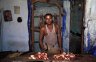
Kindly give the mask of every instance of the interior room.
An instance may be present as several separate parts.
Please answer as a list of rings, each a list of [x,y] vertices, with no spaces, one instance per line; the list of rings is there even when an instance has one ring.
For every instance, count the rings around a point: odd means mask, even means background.
[[[96,12],[95,14],[96,7],[96,3],[95,5],[96,0],[0,0],[0,62],[22,62],[54,62],[58,61],[65,62],[65,61],[70,62],[70,61],[75,62],[82,62],[80,61],[87,62],[96,62],[96,22],[95,24],[96,18]],[[60,53],[57,53],[55,54],[47,52],[53,50],[54,52],[55,53],[57,50],[51,49],[51,47],[47,44],[43,45],[44,49],[46,45],[47,51],[41,49],[41,47],[43,43],[45,38],[48,34],[47,32],[47,35],[45,34],[49,25],[50,25],[51,26],[53,31],[55,30],[56,37],[57,39],[58,49],[59,51],[60,49]],[[51,20],[53,25],[50,24],[48,25],[46,21],[47,20],[45,15],[47,14],[52,15],[52,20]],[[46,30],[41,32],[42,27],[44,27]],[[55,41],[53,40],[52,39],[51,44]],[[53,36],[50,36],[50,38],[53,38]],[[42,43],[41,45],[41,41],[42,39]],[[49,38],[47,41],[50,40]],[[42,37],[42,38],[40,37],[41,35]],[[52,33],[51,30],[50,32]],[[54,45],[53,47],[55,48]],[[43,36],[44,34],[45,36]],[[60,42],[61,40],[61,44]],[[39,57],[40,55],[40,59]],[[46,55],[43,55],[44,54]]]

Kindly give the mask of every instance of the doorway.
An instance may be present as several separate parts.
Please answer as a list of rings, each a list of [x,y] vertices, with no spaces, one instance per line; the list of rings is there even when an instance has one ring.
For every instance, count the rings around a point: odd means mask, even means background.
[[[34,47],[34,52],[36,52],[40,51],[39,42],[39,36],[40,28],[43,24],[44,25],[45,20],[44,19],[44,15],[47,13],[51,13],[53,16],[53,20],[54,20],[56,21],[52,21],[56,23],[61,27],[61,17],[62,19],[61,14],[61,7],[57,6],[60,4],[56,4],[54,1],[54,3],[46,2],[36,2],[33,4],[33,8],[32,15],[33,16],[32,21],[33,22],[31,28],[32,26],[32,36],[33,40],[32,40]]]
[[[70,48],[69,46],[70,52],[77,53],[75,54],[81,53],[83,49],[82,50],[83,46],[82,47],[83,43],[83,36],[84,36],[83,32],[84,32],[83,28],[83,24],[84,10],[84,0],[75,0],[71,2],[71,14],[70,27],[70,46],[69,44]]]

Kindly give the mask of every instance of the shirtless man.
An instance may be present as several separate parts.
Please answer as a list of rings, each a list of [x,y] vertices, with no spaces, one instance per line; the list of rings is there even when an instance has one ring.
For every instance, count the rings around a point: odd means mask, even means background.
[[[63,52],[61,38],[61,34],[59,26],[54,23],[53,24],[52,16],[53,18],[52,14],[49,13],[44,16],[45,20],[45,24],[46,23],[40,30],[40,40],[39,38],[40,46],[42,51],[46,51],[52,53],[56,53]]]

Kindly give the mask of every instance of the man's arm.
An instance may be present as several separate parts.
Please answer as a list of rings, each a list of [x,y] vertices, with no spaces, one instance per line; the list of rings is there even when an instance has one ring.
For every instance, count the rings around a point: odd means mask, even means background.
[[[40,30],[39,42],[41,50],[45,50],[43,43],[44,32],[44,28],[43,26]]]
[[[58,44],[60,49],[62,49],[62,44],[61,35],[61,31],[59,26],[57,24],[57,34],[58,38],[57,36],[58,40]]]

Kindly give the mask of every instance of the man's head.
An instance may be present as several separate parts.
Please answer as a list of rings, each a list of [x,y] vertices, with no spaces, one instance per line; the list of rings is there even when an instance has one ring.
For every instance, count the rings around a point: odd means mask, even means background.
[[[53,17],[52,14],[48,13],[46,14],[44,15],[46,16],[44,16],[46,24],[50,25],[50,23],[51,25],[53,21],[52,20]]]

